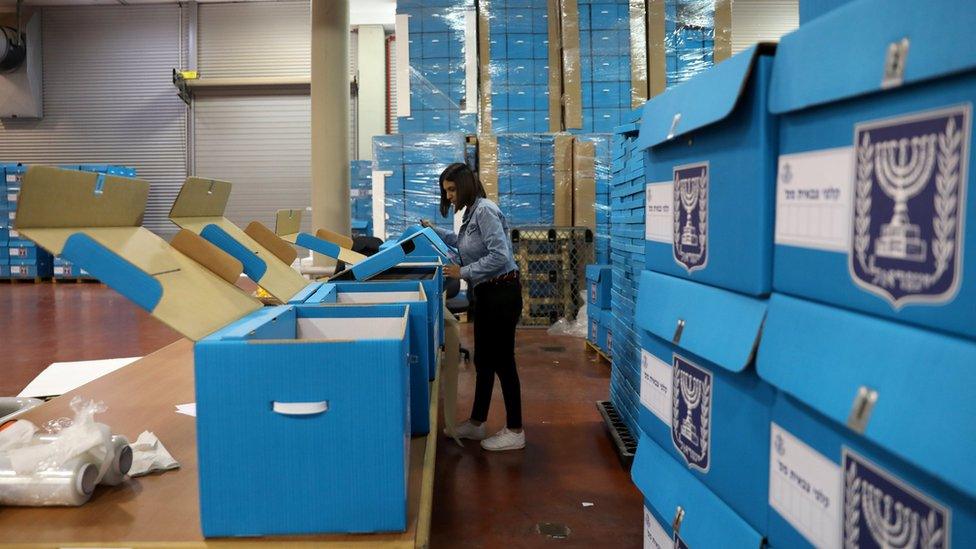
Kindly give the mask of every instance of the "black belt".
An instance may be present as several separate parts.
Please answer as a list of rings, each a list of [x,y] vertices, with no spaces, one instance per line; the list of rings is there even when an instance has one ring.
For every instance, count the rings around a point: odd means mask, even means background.
[[[519,280],[519,270],[513,270],[508,272],[479,283],[478,286],[489,284],[500,284]]]

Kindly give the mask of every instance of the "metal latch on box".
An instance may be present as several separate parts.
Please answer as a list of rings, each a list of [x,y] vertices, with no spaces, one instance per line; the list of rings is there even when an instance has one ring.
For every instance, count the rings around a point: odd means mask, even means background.
[[[863,434],[866,429],[870,416],[878,398],[878,392],[865,386],[861,386],[853,402],[851,411],[847,421],[847,426],[859,434]]]
[[[679,534],[682,522],[685,515],[685,511],[681,506],[677,506],[674,519],[673,518],[672,525],[673,535],[676,539]]]
[[[679,319],[676,326],[675,331],[672,338],[672,344],[679,345],[685,325],[685,321],[683,319]]]
[[[907,37],[898,42],[893,42],[889,44],[887,51],[884,68],[884,74],[881,86],[884,89],[900,86],[903,82],[906,61],[910,43]]]

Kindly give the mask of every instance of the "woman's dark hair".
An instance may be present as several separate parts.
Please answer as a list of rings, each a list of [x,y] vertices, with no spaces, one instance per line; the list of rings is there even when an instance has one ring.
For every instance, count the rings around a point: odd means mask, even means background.
[[[449,180],[455,183],[459,209],[473,205],[477,198],[486,198],[486,194],[478,178],[467,164],[461,163],[453,163],[443,170],[439,178],[440,196],[440,213],[444,218],[449,215],[451,205],[444,190],[444,182]]]

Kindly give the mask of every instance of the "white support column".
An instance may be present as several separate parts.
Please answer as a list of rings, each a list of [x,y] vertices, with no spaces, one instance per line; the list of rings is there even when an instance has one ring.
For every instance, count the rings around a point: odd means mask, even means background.
[[[384,28],[380,25],[360,25],[358,29],[357,67],[358,79],[358,158],[364,160],[372,160],[372,137],[376,135],[384,135],[386,130],[386,46]]]

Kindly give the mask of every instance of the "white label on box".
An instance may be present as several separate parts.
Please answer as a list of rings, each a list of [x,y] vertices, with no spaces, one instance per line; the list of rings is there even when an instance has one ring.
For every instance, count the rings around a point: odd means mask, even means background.
[[[6,182],[9,183],[16,183],[17,181],[17,175],[13,174],[8,174],[6,177]]]
[[[16,230],[11,228],[10,230],[9,228],[9,237],[12,238],[20,238],[20,232]]]
[[[848,252],[851,230],[851,186],[853,163],[853,147],[842,147],[802,153],[780,155],[778,161],[775,242],[780,244],[831,251]]]
[[[649,410],[670,428],[672,420],[671,400],[672,380],[672,366],[642,348],[641,353],[641,375],[640,398],[641,404]]]
[[[18,197],[18,193],[8,193],[7,196],[7,201],[10,202],[16,202]]]
[[[57,266],[55,267],[54,268],[54,274],[60,276],[66,275],[65,274],[66,267]]]
[[[841,494],[842,480],[840,467],[775,423],[771,422],[769,489],[769,504],[775,510],[813,545],[823,549],[841,547],[841,508],[843,504]]]
[[[10,273],[14,275],[25,274],[26,274],[26,268],[19,266],[11,266],[10,269]]]
[[[673,541],[656,519],[646,507],[644,507],[644,549],[672,549],[674,546]]]
[[[646,184],[645,194],[645,240],[657,241],[671,244],[673,240],[673,213],[672,209],[673,199],[673,181]]]

